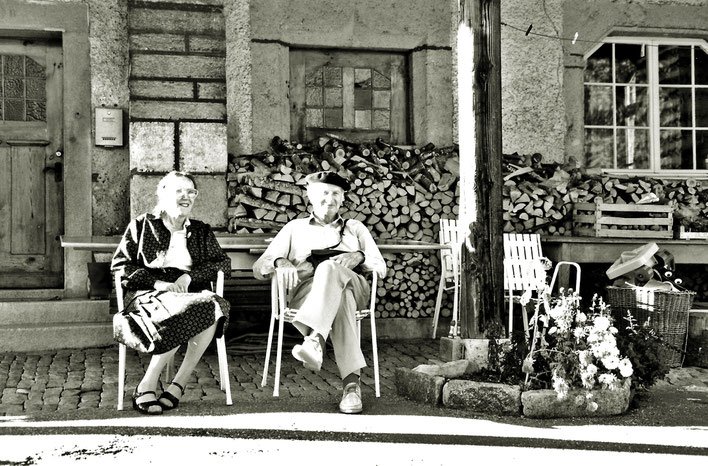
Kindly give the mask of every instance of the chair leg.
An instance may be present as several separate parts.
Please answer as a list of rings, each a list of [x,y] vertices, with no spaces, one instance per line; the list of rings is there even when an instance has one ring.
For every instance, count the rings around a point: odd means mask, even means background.
[[[174,359],[175,355],[173,354],[168,360],[164,367],[163,374],[163,380],[165,384],[169,384],[172,380],[176,374],[175,368],[175,364]]]
[[[522,316],[524,331],[526,336],[526,340],[527,344],[530,343],[530,339],[529,324],[526,308],[527,307],[520,303],[521,308]]]
[[[452,318],[454,323],[451,329],[451,337],[455,338],[460,336],[460,326],[459,304],[459,278],[457,270],[455,270],[454,281],[453,304],[453,311]]]
[[[282,347],[283,345],[284,321],[284,312],[281,312],[278,327],[278,336],[276,358],[276,362],[273,397],[279,397],[280,370],[281,372]]]
[[[374,314],[374,310],[372,309],[370,316],[371,325],[372,345],[374,368],[375,394],[377,398],[380,397],[379,370],[378,355],[376,332],[375,319]]]
[[[262,379],[261,386],[264,387],[267,385],[267,381],[269,365],[272,347],[273,335],[275,323],[275,319],[277,310],[272,310],[270,322],[268,338]]]
[[[509,329],[508,327],[509,338],[511,338],[513,331],[513,302],[514,294],[512,290],[510,288],[509,293]]]
[[[230,388],[230,376],[228,370],[228,362],[225,343],[225,337],[223,336],[216,340],[219,363],[220,375],[220,381],[221,389],[225,391],[226,397],[226,406],[232,406],[232,400]]]
[[[436,337],[437,327],[440,315],[442,298],[445,282],[444,272],[441,272],[441,276],[440,280],[438,293],[437,295],[434,315],[433,324],[433,331],[432,338],[435,339]]]
[[[118,379],[118,386],[117,409],[119,411],[123,410],[124,389],[125,379],[126,352],[126,348],[124,344],[119,344],[119,348]]]

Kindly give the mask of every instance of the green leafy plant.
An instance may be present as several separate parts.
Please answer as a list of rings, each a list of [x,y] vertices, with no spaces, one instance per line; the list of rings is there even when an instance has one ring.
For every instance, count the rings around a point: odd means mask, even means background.
[[[632,380],[632,388],[636,390],[647,390],[669,372],[669,367],[661,356],[662,347],[664,344],[659,336],[647,323],[640,326],[629,311],[623,318],[627,325],[619,326],[617,337],[617,345],[620,350],[631,362],[634,369],[634,374]]]
[[[507,330],[503,326],[500,322],[496,322],[486,327],[485,334],[488,340],[488,367],[481,370],[476,379],[498,383],[504,383],[512,385],[517,385],[521,383],[524,375],[521,369],[524,358],[528,352],[528,346],[525,339],[525,334],[520,331],[513,332],[509,342],[502,343],[500,340]]]

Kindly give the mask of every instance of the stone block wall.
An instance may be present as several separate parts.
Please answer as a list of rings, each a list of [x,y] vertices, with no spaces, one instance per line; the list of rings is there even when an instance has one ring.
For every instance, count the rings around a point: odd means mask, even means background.
[[[177,2],[135,1],[128,2],[128,32],[130,56],[130,123],[131,217],[153,209],[155,201],[155,188],[161,176],[173,169],[191,172],[195,175],[200,192],[193,216],[218,228],[225,227],[227,206],[225,173],[227,164],[226,107],[226,54],[225,25],[222,2],[198,0]]]
[[[235,105],[229,114],[229,125],[243,129],[244,137],[233,136],[240,143],[230,145],[233,154],[253,153],[266,149],[269,141],[275,136],[290,140],[290,119],[288,107],[289,85],[288,67],[291,50],[306,48],[357,51],[381,50],[406,54],[410,64],[410,92],[409,96],[410,144],[421,146],[431,142],[442,148],[453,142],[452,29],[456,1],[411,0],[407,2],[364,0],[349,2],[338,0],[251,0],[245,11],[243,5],[248,0],[225,0],[227,7],[227,38],[229,77],[229,107],[232,99],[244,98],[250,93],[251,114],[244,116]],[[249,38],[248,49],[242,45]]]

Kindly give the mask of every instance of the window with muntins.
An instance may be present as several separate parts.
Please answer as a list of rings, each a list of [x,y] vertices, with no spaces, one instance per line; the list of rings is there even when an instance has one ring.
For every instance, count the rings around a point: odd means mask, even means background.
[[[370,52],[306,50],[291,50],[290,63],[291,138],[302,142],[325,134],[332,133],[352,142],[372,141],[379,137],[396,144],[406,144],[408,137],[407,95],[408,77],[405,54]]]
[[[584,77],[584,106],[585,154],[587,167],[619,171],[659,173],[682,173],[708,170],[708,44],[701,40],[686,40],[611,38],[586,57]]]

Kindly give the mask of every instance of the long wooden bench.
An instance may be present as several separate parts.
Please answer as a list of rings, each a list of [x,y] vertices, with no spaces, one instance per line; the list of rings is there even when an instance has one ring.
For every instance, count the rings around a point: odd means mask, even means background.
[[[231,257],[232,276],[225,281],[224,297],[231,303],[232,311],[241,312],[270,312],[270,281],[261,281],[253,278],[252,265],[265,250],[273,235],[267,234],[229,235],[216,233],[217,239],[221,247]],[[113,253],[120,242],[121,236],[61,236],[61,247],[90,251],[97,253]],[[377,244],[382,253],[400,253],[416,251],[435,251],[447,247],[436,243],[431,243],[409,240],[378,240]]]

